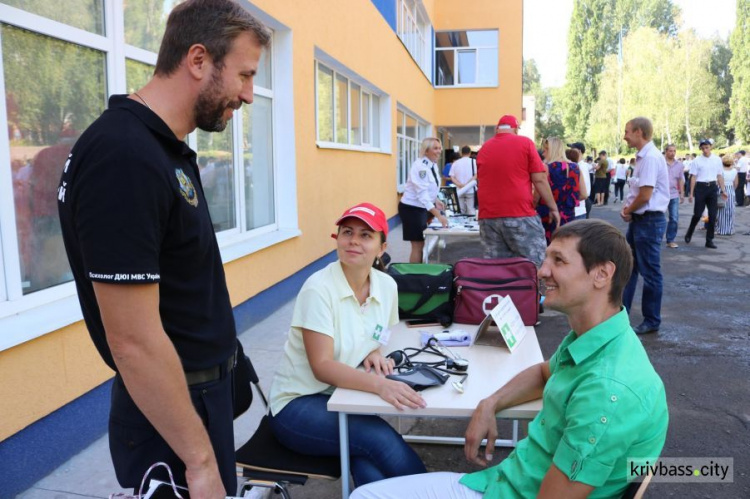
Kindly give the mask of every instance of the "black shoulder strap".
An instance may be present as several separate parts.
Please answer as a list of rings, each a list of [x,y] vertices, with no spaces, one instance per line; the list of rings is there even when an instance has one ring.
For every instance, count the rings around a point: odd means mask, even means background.
[[[435,172],[434,163],[431,167],[430,165],[430,170],[438,187],[440,186],[440,182]]]

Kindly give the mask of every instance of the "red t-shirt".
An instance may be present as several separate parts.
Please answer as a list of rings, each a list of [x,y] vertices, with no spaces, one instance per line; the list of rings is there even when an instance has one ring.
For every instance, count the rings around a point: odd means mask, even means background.
[[[531,174],[546,171],[532,141],[526,137],[516,135],[512,133],[501,133],[496,135],[482,146],[477,157],[477,165],[479,209],[478,219],[537,216],[533,204]]]

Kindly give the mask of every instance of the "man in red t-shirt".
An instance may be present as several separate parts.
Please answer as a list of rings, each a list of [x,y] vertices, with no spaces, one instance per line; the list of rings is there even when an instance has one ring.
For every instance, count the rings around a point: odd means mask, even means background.
[[[513,115],[505,115],[499,121],[496,135],[484,144],[478,153],[477,162],[480,237],[483,245],[485,258],[504,258],[521,256],[530,259],[539,267],[544,259],[546,247],[543,227],[534,207],[532,184],[550,209],[550,216],[559,227],[560,215],[549,185],[547,169],[541,160],[532,141],[525,137],[517,135],[519,124]]]

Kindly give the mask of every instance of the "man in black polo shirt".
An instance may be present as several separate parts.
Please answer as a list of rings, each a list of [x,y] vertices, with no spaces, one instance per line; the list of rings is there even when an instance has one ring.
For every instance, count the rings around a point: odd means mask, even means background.
[[[199,176],[195,153],[182,141],[197,127],[207,131],[223,131],[234,110],[253,100],[253,81],[262,49],[269,45],[270,35],[265,27],[232,0],[187,0],[170,13],[152,81],[131,96],[111,96],[108,110],[81,136],[67,160],[57,194],[63,235],[85,320],[91,336],[104,361],[117,372],[112,389],[110,421],[110,448],[117,477],[123,487],[138,487],[147,467],[158,461],[168,462],[178,483],[189,486],[191,497],[222,497],[236,490],[232,420],[232,382],[236,343],[236,332],[220,255]]]

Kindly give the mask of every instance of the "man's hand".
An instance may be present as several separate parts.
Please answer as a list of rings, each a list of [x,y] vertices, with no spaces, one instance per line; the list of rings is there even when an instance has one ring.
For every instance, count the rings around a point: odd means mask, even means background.
[[[440,214],[436,216],[444,228],[446,228],[450,225],[449,224],[448,220],[444,215]]]
[[[628,223],[632,221],[632,215],[626,211],[628,207],[623,207],[623,208],[620,213],[622,220]]]
[[[393,373],[394,365],[393,360],[385,357],[381,354],[379,350],[375,350],[369,354],[364,360],[362,364],[366,372],[371,372],[373,369],[377,375],[388,375]]]
[[[438,210],[439,211],[443,211],[445,210],[445,206],[443,202],[439,200],[436,200],[435,202],[435,206]]]
[[[689,203],[691,203],[692,205],[693,201],[693,197],[691,194],[689,197]]]
[[[193,468],[186,468],[186,477],[190,498],[211,499],[223,499],[228,495],[225,489],[218,471],[217,463],[215,461],[205,466]]]
[[[679,204],[683,204],[684,202],[684,197],[681,195],[679,199],[680,199]]]
[[[498,435],[496,417],[494,403],[488,399],[484,399],[478,405],[473,414],[465,434],[465,444],[464,448],[466,459],[471,462],[484,466],[488,466],[492,460],[495,446],[495,441]],[[484,455],[479,453],[479,449],[484,438],[488,439]]]

